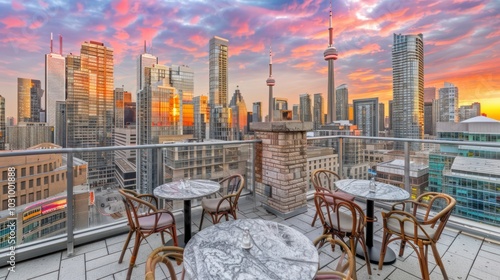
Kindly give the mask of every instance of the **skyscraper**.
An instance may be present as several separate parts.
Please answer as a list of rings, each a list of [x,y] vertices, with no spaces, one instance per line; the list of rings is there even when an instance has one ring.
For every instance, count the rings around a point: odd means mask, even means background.
[[[125,128],[126,123],[125,122],[125,104],[128,103],[132,102],[131,99],[131,93],[124,90],[124,88],[116,88],[114,94],[114,104],[115,102],[114,111],[114,120],[115,122],[114,127],[117,128]]]
[[[335,47],[333,47],[333,38],[332,15],[331,6],[330,8],[329,21],[329,43],[328,47],[324,52],[324,58],[328,63],[328,83],[327,94],[328,92],[327,100],[328,104],[327,105],[327,123],[330,123],[336,120],[337,113],[336,112],[336,101],[334,79],[334,60],[337,60],[338,56],[338,53]]]
[[[424,102],[431,102],[436,99],[436,88],[434,87],[427,87],[425,88],[424,89]]]
[[[40,80],[29,79],[25,78],[18,78],[18,122],[40,122],[41,102],[44,91],[42,89]]]
[[[269,88],[269,94],[268,113],[268,117],[269,123],[273,121],[274,110],[273,97],[273,88],[275,84],[275,80],[272,76],[272,53],[270,48],[269,57],[269,76],[267,80],[266,79],[266,83]]]
[[[363,99],[353,100],[354,115],[354,119],[353,124],[357,125],[358,129],[362,130],[362,135],[365,136],[378,137],[379,127],[379,107],[378,98],[369,98]]]
[[[144,49],[142,54],[138,56],[137,63],[137,88],[136,92],[138,92],[143,89],[146,82],[145,80],[144,73],[144,68],[146,67],[150,67],[155,64],[158,64],[158,58],[155,56],[149,53],[147,53],[146,45],[146,41],[144,41]]]
[[[209,139],[231,140],[233,134],[231,132],[232,127],[231,122],[232,113],[230,108],[228,108],[227,98],[228,92],[228,40],[220,37],[214,36],[209,43],[209,94],[210,118]]]
[[[435,123],[436,117],[434,113],[435,111],[434,107],[433,107],[435,103],[434,100],[436,100],[436,88],[434,87],[428,87],[424,88],[424,134],[431,135],[435,135]]]
[[[255,102],[253,103],[252,122],[262,122],[262,111],[261,113],[262,107],[261,102]]]
[[[379,121],[378,130],[380,131],[384,131],[385,129],[385,123],[384,125],[385,117],[385,104],[383,103],[379,103]]]
[[[458,122],[459,118],[459,111],[458,102],[459,104],[458,88],[454,84],[445,82],[444,87],[439,89],[439,100],[440,107],[439,112],[440,110],[439,122]]]
[[[182,127],[179,110],[180,104],[180,98],[176,89],[170,86],[169,78],[163,75],[168,72],[168,67],[155,64],[144,68],[145,83],[142,90],[137,93],[137,117],[136,121],[137,133],[137,145],[155,144],[159,144],[162,136],[182,134]],[[151,193],[153,186],[157,186],[163,182],[161,165],[163,161],[162,155],[152,150],[139,150],[137,154],[137,187],[141,193]],[[160,81],[156,81],[160,76],[164,76]],[[156,82],[150,83],[146,81],[154,81]]]
[[[210,108],[208,104],[208,96],[202,95],[201,96],[197,96],[193,98],[194,108],[194,138],[199,139],[207,139],[208,137],[207,131],[210,117],[209,118],[210,112]]]
[[[302,122],[313,122],[311,98],[309,94],[305,93],[306,94],[301,94],[299,97],[299,107],[300,105],[299,113],[299,117]]]
[[[292,107],[292,120],[301,120],[299,105],[300,104],[293,104]]]
[[[209,100],[210,106],[227,106],[228,82],[228,40],[220,37],[214,36],[209,42]]]
[[[463,121],[473,117],[480,116],[481,116],[481,114],[480,103],[476,102],[475,102],[470,105],[466,105],[460,106],[459,111],[459,117],[460,121]]]
[[[323,97],[321,93],[317,93],[313,95],[313,129],[315,130],[320,128],[320,126],[324,124],[323,120],[324,120],[323,98]]]
[[[53,49],[53,39],[51,33],[50,48],[50,53],[45,55],[45,100],[44,100],[46,112],[46,121],[48,126],[54,126],[54,136],[58,135],[58,128],[61,127],[56,124],[56,116],[57,112],[56,103],[59,101],[65,101],[66,97],[65,86],[66,79],[65,75],[66,71],[65,66],[65,59],[62,54],[62,38],[60,35],[60,44],[59,53],[55,53]]]
[[[66,106],[67,132],[67,148],[112,146],[113,142],[112,133],[114,125],[113,121],[114,95],[114,73],[113,50],[96,41],[82,43],[80,56],[70,54],[66,58],[66,88],[67,93]],[[89,169],[88,176],[91,186],[105,185],[114,182],[114,173],[113,152],[87,152],[77,156],[88,163]]]
[[[341,84],[343,85],[338,86],[336,90],[336,120],[348,120],[348,88],[346,84]]]
[[[231,101],[229,105],[232,110],[233,132],[234,133],[233,140],[242,140],[247,122],[247,111],[246,104],[238,86],[234,93],[232,97]]]
[[[0,150],[5,150],[6,136],[6,131],[5,112],[5,99],[4,97],[0,95]]]
[[[186,65],[172,65],[169,70],[169,80],[172,87],[176,88],[180,98],[180,120],[182,124],[183,131],[182,133],[183,135],[190,134],[194,133],[193,129],[194,123],[194,106],[193,102],[194,84],[194,71]]]
[[[400,138],[423,139],[424,131],[424,69],[423,34],[409,35],[394,34],[394,41],[392,49],[393,83],[393,112],[392,125],[395,138]],[[421,146],[419,143],[410,143],[411,150],[420,150]],[[396,149],[403,149],[403,143],[397,142]]]

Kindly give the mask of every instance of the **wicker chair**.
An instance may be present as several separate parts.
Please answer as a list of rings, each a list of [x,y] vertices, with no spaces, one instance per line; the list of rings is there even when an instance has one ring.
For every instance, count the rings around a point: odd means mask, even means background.
[[[337,266],[335,271],[321,271],[316,274],[315,280],[326,280],[330,279],[335,280],[350,280],[355,272],[355,257],[351,251],[344,242],[333,238],[329,234],[325,234],[320,236],[313,242],[316,247],[320,250],[324,246],[329,244],[334,251],[335,245],[339,245],[341,248],[341,254],[338,259]]]
[[[222,191],[219,198],[203,198],[201,202],[202,212],[199,230],[201,230],[205,213],[208,213],[210,216],[213,224],[219,223],[223,216],[227,221],[230,215],[235,219],[237,219],[237,211],[238,201],[241,193],[244,187],[245,183],[244,177],[240,174],[236,174],[225,178],[220,182]]]
[[[379,269],[382,269],[384,259],[388,244],[396,240],[401,240],[399,256],[404,254],[405,245],[409,244],[416,252],[419,262],[422,275],[422,279],[429,279],[428,260],[428,247],[430,246],[437,264],[440,268],[444,279],[449,279],[437,248],[437,243],[442,233],[456,203],[455,199],[449,195],[443,193],[429,192],[421,195],[416,199],[394,204],[391,211],[382,214],[384,231],[383,235],[381,256],[379,262]],[[410,208],[411,212],[404,212],[405,207]]]
[[[128,269],[127,279],[131,278],[132,271],[135,263],[141,242],[149,236],[155,233],[160,233],[162,242],[165,243],[163,232],[167,233],[173,238],[174,245],[178,245],[177,239],[175,219],[172,213],[166,210],[157,210],[158,201],[153,195],[145,194],[140,195],[133,191],[120,189],[119,191],[123,197],[123,201],[125,205],[126,212],[130,229],[125,243],[122,250],[118,263],[122,262],[126,250],[133,234],[135,233],[135,239],[134,246]]]
[[[354,201],[355,197],[349,194],[339,191],[335,186],[335,181],[340,180],[340,176],[336,173],[332,171],[324,169],[315,169],[311,174],[311,180],[317,194],[318,193],[330,193],[335,197],[339,197],[345,200]],[[314,226],[318,216],[318,213],[316,213],[313,218],[311,226]],[[327,203],[333,203],[333,201],[327,201]]]
[[[371,267],[366,247],[365,240],[364,229],[366,221],[365,215],[360,206],[353,202],[333,195],[329,193],[315,193],[314,198],[316,210],[323,226],[323,234],[329,234],[333,237],[337,237],[343,242],[345,238],[349,238],[349,246],[352,253],[354,256],[356,253],[356,247],[358,243],[362,246],[366,263],[368,274],[371,275]],[[352,278],[357,279],[354,271]],[[333,200],[333,204],[329,202]]]
[[[184,249],[180,247],[172,246],[164,246],[156,249],[149,255],[146,264],[145,280],[155,280],[155,273],[156,265],[160,263],[164,263],[168,269],[169,275],[171,280],[177,280],[174,264],[173,266],[171,259],[175,260],[178,266],[183,262],[183,255]],[[182,272],[181,279],[184,279],[184,269]]]

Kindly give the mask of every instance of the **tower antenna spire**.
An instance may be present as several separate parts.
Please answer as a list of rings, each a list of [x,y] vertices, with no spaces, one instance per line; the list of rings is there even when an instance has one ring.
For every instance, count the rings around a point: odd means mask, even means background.
[[[146,51],[146,40],[144,40],[144,53],[148,53]]]
[[[53,53],[53,34],[51,31],[50,36],[50,53]]]
[[[332,46],[333,44],[333,34],[332,17],[332,1],[330,1],[330,6],[329,23],[329,46]]]
[[[59,34],[59,54],[62,55],[63,53],[63,38],[61,34]]]
[[[269,76],[267,80],[266,79],[266,83],[269,88],[269,100],[268,117],[269,123],[273,121],[274,108],[273,99],[273,87],[275,84],[275,80],[272,76],[272,48],[270,44],[269,55]]]

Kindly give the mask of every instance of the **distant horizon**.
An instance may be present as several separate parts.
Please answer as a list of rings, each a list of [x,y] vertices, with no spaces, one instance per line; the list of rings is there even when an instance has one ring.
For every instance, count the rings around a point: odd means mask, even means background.
[[[269,47],[273,49],[273,76],[276,81],[274,96],[288,99],[290,105],[299,103],[299,95],[321,93],[327,99],[327,63],[322,56],[328,44],[328,25],[330,1],[258,1],[254,3],[247,1],[171,1],[167,3],[150,0],[145,2],[123,0],[103,3],[81,3],[59,4],[51,1],[35,3],[14,0],[10,3],[0,1],[0,94],[6,98],[6,117],[17,117],[17,77],[41,80],[44,91],[44,55],[50,52],[50,32],[54,34],[54,51],[59,54],[59,34],[63,35],[63,55],[78,54],[83,41],[98,41],[114,50],[114,85],[133,93],[135,101],[136,85],[136,59],[143,52],[145,39],[161,65],[188,65],[195,73],[195,88],[193,96],[208,95],[208,41],[215,35],[229,40],[229,78],[228,101],[238,86],[250,112],[253,102],[261,101],[263,112],[267,112],[268,89],[265,82],[268,77]],[[500,13],[500,5],[494,1],[421,1],[417,4],[411,2],[342,0],[333,2],[333,45],[338,49],[339,57],[335,64],[335,87],[346,84],[349,90],[349,104],[355,99],[378,97],[380,102],[386,104],[386,117],[388,110],[388,100],[392,100],[392,71],[391,56],[392,34],[424,34],[424,87],[436,87],[436,93],[448,81],[459,88],[459,106],[481,102],[481,113],[500,121],[500,58],[498,54],[500,33],[495,25],[496,16]]]

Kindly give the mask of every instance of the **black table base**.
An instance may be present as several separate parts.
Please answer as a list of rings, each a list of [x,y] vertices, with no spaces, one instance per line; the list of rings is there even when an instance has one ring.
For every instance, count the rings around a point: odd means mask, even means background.
[[[177,236],[178,241],[178,245],[176,246],[184,248],[187,243],[186,241],[185,243],[185,235],[183,234]],[[169,239],[165,244],[165,246],[174,246],[173,239]],[[193,236],[198,232],[192,232],[191,236]]]
[[[380,258],[381,246],[381,242],[374,240],[373,241],[373,246],[371,247],[367,247],[367,252],[370,259],[370,263],[376,264],[378,265]],[[387,248],[385,257],[384,258],[384,265],[388,265],[393,264],[396,260],[396,255],[392,249],[391,248]],[[361,258],[364,259],[364,252],[361,246],[358,244],[356,248],[356,256]]]

